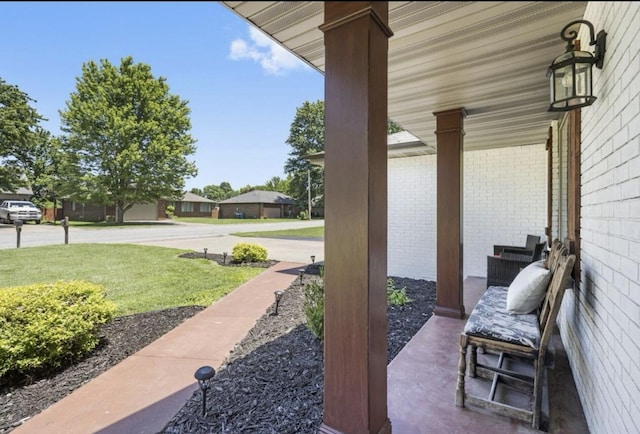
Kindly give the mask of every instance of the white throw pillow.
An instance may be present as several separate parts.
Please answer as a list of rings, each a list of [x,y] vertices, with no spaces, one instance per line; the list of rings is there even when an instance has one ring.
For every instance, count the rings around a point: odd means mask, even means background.
[[[547,288],[551,275],[550,271],[544,267],[544,259],[530,264],[520,271],[508,289],[506,306],[508,313],[515,314],[528,314],[535,310],[540,304],[545,297]]]

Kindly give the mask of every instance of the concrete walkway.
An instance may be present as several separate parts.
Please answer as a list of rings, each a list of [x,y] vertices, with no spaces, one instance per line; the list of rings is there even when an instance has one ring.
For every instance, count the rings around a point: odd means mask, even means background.
[[[170,332],[99,376],[15,429],[14,434],[86,434],[90,433],[113,434],[150,434],[159,432],[181,408],[198,388],[194,374],[199,367],[209,365],[217,370],[233,348],[246,334],[273,303],[275,289],[287,289],[307,264],[292,262],[280,262],[239,287],[225,297],[181,324]]]

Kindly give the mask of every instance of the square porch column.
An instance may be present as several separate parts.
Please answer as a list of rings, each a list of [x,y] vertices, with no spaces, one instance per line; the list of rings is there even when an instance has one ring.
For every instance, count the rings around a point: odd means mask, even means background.
[[[437,250],[436,304],[434,313],[441,316],[457,318],[464,318],[463,289],[463,139],[464,134],[463,121],[467,114],[463,108],[433,113],[436,117],[437,159]]]
[[[392,34],[387,25],[388,17],[388,2],[325,2],[325,22],[320,28],[325,34],[325,276],[324,375],[324,416],[320,434],[379,434],[392,432],[387,412],[386,334],[387,222],[387,61],[388,39]]]

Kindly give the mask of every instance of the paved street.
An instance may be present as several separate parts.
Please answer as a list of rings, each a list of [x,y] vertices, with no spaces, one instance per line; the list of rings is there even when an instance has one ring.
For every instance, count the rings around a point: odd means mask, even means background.
[[[231,252],[234,245],[240,242],[250,242],[259,244],[266,248],[270,259],[304,263],[310,262],[310,255],[316,255],[316,261],[324,261],[324,242],[315,240],[291,240],[264,238],[247,238],[228,235],[235,232],[264,231],[322,226],[324,221],[289,221],[280,223],[213,225],[190,223],[156,222],[148,226],[132,226],[105,228],[93,228],[69,227],[69,244],[80,243],[122,243],[151,245],[201,251],[205,248],[212,253]],[[64,229],[58,225],[37,225],[29,223],[23,226],[20,235],[20,248],[59,244],[64,244]],[[0,249],[14,249],[17,244],[17,234],[14,225],[0,224]]]

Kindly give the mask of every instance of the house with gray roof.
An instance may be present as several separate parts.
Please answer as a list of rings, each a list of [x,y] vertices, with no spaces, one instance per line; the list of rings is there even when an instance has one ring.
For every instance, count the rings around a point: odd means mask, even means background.
[[[219,218],[292,218],[296,215],[294,210],[295,204],[295,200],[286,194],[272,191],[254,190],[219,202]]]

